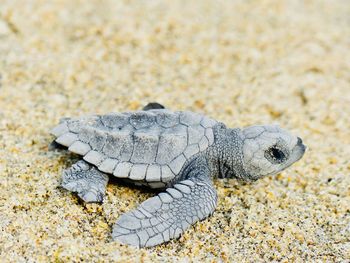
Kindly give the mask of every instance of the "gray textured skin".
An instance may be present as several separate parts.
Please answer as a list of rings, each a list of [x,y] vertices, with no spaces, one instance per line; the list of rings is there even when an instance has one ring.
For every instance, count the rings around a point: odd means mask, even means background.
[[[234,178],[251,181],[280,172],[301,158],[306,150],[301,139],[278,127],[269,125],[248,127],[244,129],[229,129],[223,124],[202,115],[190,112],[174,112],[164,109],[162,105],[155,103],[146,106],[143,111],[109,114],[101,116],[91,116],[73,119],[65,119],[51,131],[56,138],[56,142],[67,147],[71,151],[84,156],[82,160],[63,172],[62,187],[75,193],[86,202],[102,202],[104,196],[109,174],[133,183],[166,190],[147,200],[133,210],[120,216],[113,228],[112,237],[119,242],[139,247],[148,247],[157,245],[178,237],[192,224],[207,217],[214,212],[217,201],[217,195],[210,178]]]

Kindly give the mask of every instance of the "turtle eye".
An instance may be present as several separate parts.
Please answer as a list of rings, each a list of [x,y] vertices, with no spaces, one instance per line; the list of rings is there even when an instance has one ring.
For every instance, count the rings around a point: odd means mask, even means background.
[[[282,163],[286,158],[286,156],[283,151],[276,146],[273,146],[269,148],[269,149],[265,151],[265,156],[266,158],[274,163]]]

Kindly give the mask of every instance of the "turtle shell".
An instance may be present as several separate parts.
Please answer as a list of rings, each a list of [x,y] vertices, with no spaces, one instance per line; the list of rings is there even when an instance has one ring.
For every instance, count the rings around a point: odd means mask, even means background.
[[[167,183],[176,177],[187,161],[194,155],[207,149],[214,141],[213,127],[218,122],[203,115],[185,111],[175,111],[163,110],[140,111],[120,113],[112,113],[104,115],[97,115],[63,120],[60,124],[53,129],[51,133],[57,137],[56,142],[67,147],[69,151],[82,155],[84,160],[94,165],[101,171],[115,176],[119,178],[127,178],[135,181]]]

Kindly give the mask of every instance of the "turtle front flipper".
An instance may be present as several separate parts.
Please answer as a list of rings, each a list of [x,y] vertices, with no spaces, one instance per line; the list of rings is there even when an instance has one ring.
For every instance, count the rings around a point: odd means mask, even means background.
[[[66,189],[72,192],[76,192],[80,198],[86,202],[102,202],[105,194],[107,184],[109,179],[108,175],[101,172],[95,167],[82,160],[76,163],[69,168],[63,171],[61,186]]]
[[[165,107],[163,105],[156,102],[153,102],[149,103],[145,106],[144,106],[142,110],[146,111],[148,110],[161,109],[165,109]]]
[[[113,239],[122,243],[138,247],[151,247],[168,241],[171,239],[179,237],[187,228],[196,222],[205,218],[212,214],[215,209],[217,201],[217,194],[209,178],[206,176],[203,178],[197,178],[193,177],[175,184],[173,188],[169,188],[164,192],[143,202],[139,207],[132,211],[123,214],[117,221],[114,226],[112,235]]]

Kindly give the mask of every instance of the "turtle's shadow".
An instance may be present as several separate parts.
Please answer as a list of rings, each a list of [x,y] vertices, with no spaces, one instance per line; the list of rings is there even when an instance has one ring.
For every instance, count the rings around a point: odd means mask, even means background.
[[[139,185],[135,185],[132,181],[129,182],[124,180],[120,178],[114,177],[114,176],[110,174],[106,174],[109,176],[109,180],[108,184],[124,187],[128,187],[128,188],[144,192],[145,193],[158,193],[164,190],[165,189],[153,189],[146,186]]]

